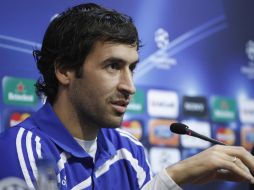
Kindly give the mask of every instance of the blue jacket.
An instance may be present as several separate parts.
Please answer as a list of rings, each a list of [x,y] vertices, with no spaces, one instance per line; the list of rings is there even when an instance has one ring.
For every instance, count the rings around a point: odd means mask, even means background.
[[[37,159],[54,159],[55,167],[59,189],[85,189],[132,190],[139,189],[151,179],[151,175],[149,166],[147,162],[142,144],[131,136],[120,129],[108,129],[104,128],[100,130],[97,139],[97,151],[94,163],[92,157],[77,143],[55,114],[50,104],[46,103],[43,107],[29,118],[15,127],[9,129],[0,135],[0,179],[12,176],[24,179],[31,189],[35,188],[38,175],[38,170],[36,164]]]

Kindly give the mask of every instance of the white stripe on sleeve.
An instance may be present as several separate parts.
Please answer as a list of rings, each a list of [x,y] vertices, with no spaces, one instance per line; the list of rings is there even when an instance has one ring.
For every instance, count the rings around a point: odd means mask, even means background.
[[[24,176],[25,180],[27,184],[30,189],[35,189],[30,176],[26,165],[22,149],[22,137],[25,130],[23,129],[25,128],[20,128],[18,133],[17,136],[16,141],[16,145],[18,157],[22,172]]]
[[[100,167],[98,169],[95,173],[96,177],[98,177],[105,173],[109,170],[111,165],[112,165],[118,161],[122,159],[128,160],[135,171],[136,171],[138,180],[139,187],[141,188],[144,183],[144,182],[146,178],[146,173],[142,167],[138,165],[138,160],[132,156],[132,155],[127,149],[123,148],[118,150],[116,155],[111,159],[107,161]]]
[[[38,179],[38,170],[36,165],[34,156],[32,148],[32,141],[31,143],[32,137],[32,132],[28,131],[26,138],[26,147],[29,160],[29,162],[31,166],[33,174],[36,180]]]
[[[143,147],[142,143],[139,141],[133,136],[129,133],[119,128],[117,128],[116,131],[118,131],[120,135],[125,137],[132,141],[134,143],[139,146],[142,146]]]
[[[43,159],[42,158],[41,148],[40,137],[36,136],[35,140],[36,144],[36,152],[39,159]]]
[[[88,177],[88,178],[75,186],[70,190],[80,190],[86,188],[90,186],[92,182],[91,177]]]

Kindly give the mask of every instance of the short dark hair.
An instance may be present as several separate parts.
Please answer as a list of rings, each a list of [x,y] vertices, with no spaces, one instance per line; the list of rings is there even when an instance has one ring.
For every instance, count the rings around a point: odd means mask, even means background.
[[[77,76],[87,56],[91,51],[97,41],[105,41],[127,44],[137,47],[137,51],[140,46],[140,42],[136,28],[131,17],[120,13],[114,10],[108,9],[93,3],[88,3],[86,4],[82,4],[68,9],[60,14],[51,21],[45,33],[42,44],[41,50],[34,50],[33,55],[36,61],[38,70],[39,70],[42,76],[37,81],[35,85],[37,94],[47,96],[47,100],[52,104],[55,100],[58,89],[58,81],[55,75],[55,69],[56,63],[60,68],[72,69],[75,71]]]

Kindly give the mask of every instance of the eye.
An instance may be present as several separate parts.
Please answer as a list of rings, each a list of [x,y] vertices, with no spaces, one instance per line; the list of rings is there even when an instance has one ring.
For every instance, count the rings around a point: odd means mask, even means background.
[[[130,71],[134,74],[135,73],[136,63],[135,64],[131,64],[129,67]]]
[[[120,68],[120,64],[116,63],[118,62],[114,62],[110,64],[109,63],[109,67],[114,70],[119,70]]]
[[[113,62],[109,63],[106,67],[106,69],[110,72],[114,72],[121,69],[121,64],[120,64],[117,62]]]

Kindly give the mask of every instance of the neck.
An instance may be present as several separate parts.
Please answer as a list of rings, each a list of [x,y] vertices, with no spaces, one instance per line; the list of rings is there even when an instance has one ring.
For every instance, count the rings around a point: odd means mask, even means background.
[[[58,98],[57,99],[53,105],[53,109],[60,120],[63,124],[66,129],[70,132],[73,137],[84,140],[93,140],[96,138],[99,131],[99,129],[91,124],[88,123],[84,121],[79,117],[77,112],[69,102],[70,101],[59,101],[62,99]]]

